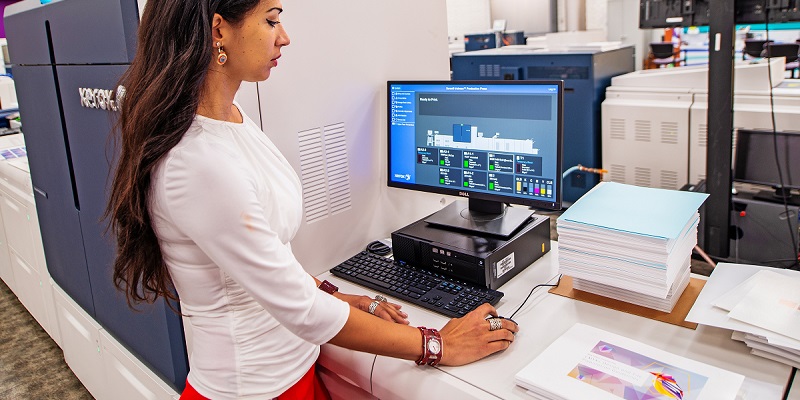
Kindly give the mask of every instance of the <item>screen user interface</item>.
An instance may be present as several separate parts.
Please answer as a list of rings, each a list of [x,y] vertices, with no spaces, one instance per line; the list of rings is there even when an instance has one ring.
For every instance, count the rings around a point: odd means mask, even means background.
[[[450,194],[458,194],[506,202],[560,208],[561,157],[560,140],[560,86],[558,82],[536,83],[522,81],[516,84],[441,82],[389,82],[389,185]]]

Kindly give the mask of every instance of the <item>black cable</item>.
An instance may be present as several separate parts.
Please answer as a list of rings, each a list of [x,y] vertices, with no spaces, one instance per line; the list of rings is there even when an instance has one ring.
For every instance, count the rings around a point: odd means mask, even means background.
[[[792,253],[795,258],[794,263],[787,268],[798,266],[798,247],[794,232],[792,228],[791,220],[788,205],[788,198],[791,194],[784,193],[786,186],[784,180],[783,173],[779,159],[777,127],[775,113],[773,89],[773,84],[770,61],[772,54],[769,38],[769,9],[767,6],[767,1],[765,1],[764,6],[766,40],[767,54],[767,66],[769,85],[770,113],[771,117],[773,140],[773,147],[780,186],[781,196],[787,218],[787,223],[792,243]],[[789,160],[787,155],[787,164]]]
[[[795,378],[797,374],[797,367],[793,367],[789,379],[785,388],[783,396],[782,395],[782,400],[787,400]]]
[[[509,319],[513,318],[516,313],[521,309],[531,296],[535,290],[536,289],[540,287],[557,287],[560,283],[560,281],[562,276],[563,275],[559,274],[558,281],[554,284],[539,284],[535,286],[532,288],[527,296],[520,306],[508,317]]]
[[[366,250],[370,253],[379,255],[386,256],[392,252],[392,248],[379,241],[373,241],[366,246]]]

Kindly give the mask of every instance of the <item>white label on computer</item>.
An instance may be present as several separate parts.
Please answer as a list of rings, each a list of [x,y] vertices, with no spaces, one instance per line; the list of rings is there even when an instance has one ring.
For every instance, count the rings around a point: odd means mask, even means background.
[[[515,263],[514,256],[513,252],[496,263],[495,273],[495,278],[499,278],[508,272],[514,269]]]

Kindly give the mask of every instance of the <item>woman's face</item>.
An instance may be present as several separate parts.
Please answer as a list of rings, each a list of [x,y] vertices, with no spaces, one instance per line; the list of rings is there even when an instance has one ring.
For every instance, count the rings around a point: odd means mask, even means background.
[[[246,16],[238,26],[229,25],[229,35],[224,35],[221,42],[224,50],[228,56],[228,60],[223,67],[223,71],[239,79],[252,82],[266,80],[269,76],[272,68],[278,66],[278,59],[281,55],[281,50],[283,46],[289,45],[290,40],[280,20],[280,14],[283,10],[280,0],[262,0],[259,5]]]

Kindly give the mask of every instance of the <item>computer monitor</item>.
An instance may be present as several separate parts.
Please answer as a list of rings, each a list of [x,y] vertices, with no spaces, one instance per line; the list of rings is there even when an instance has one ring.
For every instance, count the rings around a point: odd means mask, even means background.
[[[562,201],[563,81],[388,81],[388,186],[469,198],[468,205],[457,201],[425,220],[432,224],[507,237],[514,233],[533,213],[528,207],[505,207],[506,203],[550,210],[560,210]]]
[[[800,160],[797,156],[800,152],[800,132],[775,132],[771,131],[739,129],[737,135],[733,178],[735,181],[770,186],[776,189],[774,193],[759,193],[758,197],[778,201],[791,198],[791,189],[800,189]],[[780,164],[780,175],[778,168]]]

